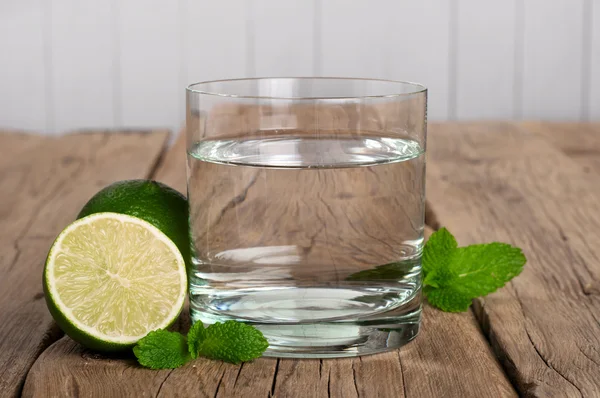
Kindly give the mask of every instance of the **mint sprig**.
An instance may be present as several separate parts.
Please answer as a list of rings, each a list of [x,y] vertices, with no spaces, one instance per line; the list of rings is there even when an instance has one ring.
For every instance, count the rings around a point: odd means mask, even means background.
[[[268,342],[259,330],[249,325],[236,321],[218,322],[205,329],[202,322],[198,321],[190,329],[186,337],[177,332],[169,332],[165,330],[152,331],[138,342],[133,351],[140,365],[154,369],[173,369],[181,366],[191,360],[201,356],[233,363],[238,363],[252,360],[261,356],[268,346]]]
[[[230,320],[223,323],[217,323],[210,325],[205,331],[204,336],[198,348],[198,356],[202,356],[236,364],[242,362],[249,361],[260,356],[268,348],[268,343],[260,331],[253,327],[243,323]]]
[[[191,326],[187,336],[188,344],[188,349],[191,356],[194,359],[198,358],[198,357],[203,340],[204,342],[206,330],[202,322],[196,322]]]
[[[423,283],[425,296],[430,304],[444,311],[453,312],[461,312],[467,310],[473,299],[494,292],[520,273],[527,260],[520,249],[504,243],[477,244],[464,247],[459,247],[454,237],[445,227],[440,230],[432,234],[425,246],[423,256],[422,264],[424,275]]]
[[[182,366],[190,360],[190,354],[188,350],[185,336],[176,332],[171,332],[164,330],[157,330],[151,332],[139,341],[133,349],[135,355],[141,365],[153,369],[172,369]]]

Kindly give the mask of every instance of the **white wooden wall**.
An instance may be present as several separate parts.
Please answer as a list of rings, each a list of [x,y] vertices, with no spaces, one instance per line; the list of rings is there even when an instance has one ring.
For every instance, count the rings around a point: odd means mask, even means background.
[[[192,81],[249,76],[303,75],[374,77],[418,81],[430,88],[429,114],[431,119],[511,119],[600,120],[600,0],[205,0],[0,0],[0,127],[56,133],[80,128],[115,127],[180,127],[184,116],[184,87]]]

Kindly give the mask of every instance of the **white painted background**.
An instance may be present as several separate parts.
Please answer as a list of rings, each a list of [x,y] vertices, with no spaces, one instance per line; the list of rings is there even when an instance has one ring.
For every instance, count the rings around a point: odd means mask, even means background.
[[[167,0],[0,0],[0,127],[54,133],[81,128],[146,127],[167,127],[178,131],[184,117],[184,86],[193,81],[249,76],[288,75],[353,76],[398,79],[422,82],[430,88],[430,120],[494,119],[600,120],[600,0]]]

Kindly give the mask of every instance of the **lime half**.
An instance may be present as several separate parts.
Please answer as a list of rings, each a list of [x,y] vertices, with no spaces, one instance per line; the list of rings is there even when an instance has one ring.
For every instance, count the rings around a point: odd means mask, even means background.
[[[44,270],[44,288],[46,300],[51,313],[61,328],[72,338],[90,348],[105,351],[116,351],[130,347],[151,331],[167,327],[175,321],[182,309],[187,288],[186,270],[184,260],[176,245],[160,230],[142,219],[118,213],[97,213],[78,220],[71,224],[59,235],[50,250]]]

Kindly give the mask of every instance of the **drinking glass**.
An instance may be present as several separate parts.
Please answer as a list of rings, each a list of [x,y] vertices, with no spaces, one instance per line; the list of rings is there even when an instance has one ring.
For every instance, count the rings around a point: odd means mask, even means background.
[[[193,84],[187,88],[187,170],[192,266],[189,270],[191,318],[207,325],[232,319],[250,324],[262,330],[270,345],[265,355],[281,357],[342,357],[376,353],[401,346],[418,335],[421,313],[421,259],[423,240],[425,180],[426,87],[414,83],[369,79],[333,78],[260,78],[213,81]]]

